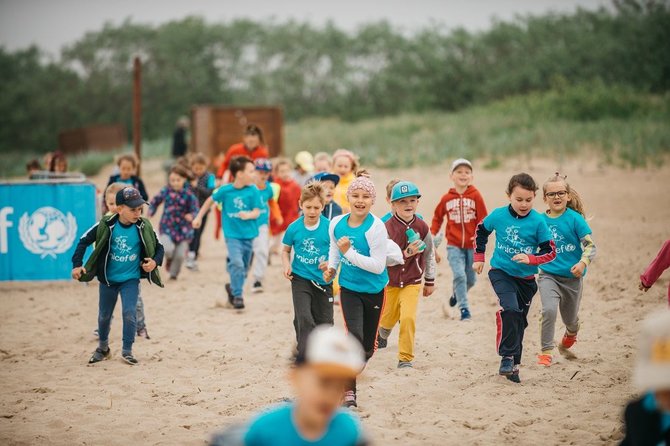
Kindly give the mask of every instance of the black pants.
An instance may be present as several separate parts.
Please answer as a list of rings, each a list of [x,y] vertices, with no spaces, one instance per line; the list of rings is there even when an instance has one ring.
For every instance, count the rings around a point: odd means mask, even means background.
[[[203,216],[201,226],[194,230],[194,236],[190,243],[189,247],[189,251],[195,253],[195,256],[197,259],[200,246],[201,238],[203,232],[206,224],[209,212]]]
[[[304,352],[307,338],[309,334],[316,326],[324,324],[333,325],[333,290],[332,285],[319,285],[309,280],[293,274],[292,284],[292,294],[294,309],[294,324],[298,346],[298,352]]]
[[[499,356],[514,356],[514,364],[520,364],[522,355],[524,331],[528,325],[527,317],[533,297],[536,293],[538,288],[534,278],[528,279],[513,277],[499,269],[493,269],[488,272],[490,280],[502,308],[496,315],[497,331],[497,347]]]
[[[366,361],[372,357],[377,348],[377,333],[384,304],[385,298],[385,290],[372,294],[355,292],[342,287],[340,301],[346,327],[349,333],[350,333],[361,342],[366,355]],[[352,381],[350,390],[356,391],[356,380]]]

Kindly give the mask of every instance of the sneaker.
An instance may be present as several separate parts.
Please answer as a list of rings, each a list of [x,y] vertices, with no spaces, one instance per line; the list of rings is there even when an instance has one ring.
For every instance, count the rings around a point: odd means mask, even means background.
[[[471,314],[468,309],[461,309],[461,321],[467,321],[471,320]]]
[[[132,354],[133,353],[124,353],[122,357],[125,362],[130,365],[137,365],[138,363],[137,358],[136,360]]]
[[[377,341],[377,347],[378,349],[382,349],[387,347],[387,339],[383,338],[378,332]]]
[[[452,295],[449,300],[449,306],[451,307],[455,307],[457,303],[457,299],[455,295],[456,294],[452,294]]]
[[[98,347],[94,352],[89,360],[88,364],[93,364],[105,360],[109,359],[111,355],[111,351],[108,347],[106,351]]]
[[[357,407],[356,397],[356,393],[353,391],[346,391],[345,394],[343,403],[343,407],[349,408],[353,407]]]
[[[245,308],[244,302],[242,298],[240,297],[235,297],[232,302],[234,309],[240,310]]]
[[[413,368],[413,363],[410,361],[399,361],[397,367],[399,369],[409,368]]]
[[[259,281],[255,281],[253,284],[252,289],[252,293],[262,293],[264,289],[262,283]]]
[[[198,271],[197,261],[194,259],[187,259],[185,263],[186,268],[192,271]]]
[[[537,364],[542,365],[546,367],[550,367],[552,365],[553,357],[551,354],[539,354],[538,356],[537,354],[538,360]]]
[[[512,356],[506,356],[501,359],[501,361],[499,370],[499,374],[505,376],[512,375],[514,370],[514,360]]]
[[[228,297],[228,301],[232,306],[233,302],[233,298],[232,289],[230,283],[226,283],[225,285],[225,289]]]
[[[564,335],[560,344],[561,347],[565,349],[569,349],[570,348],[574,345],[577,340],[577,333],[573,334],[570,334],[566,331]]]
[[[521,383],[519,372],[519,365],[515,365],[513,369],[513,371],[511,375],[507,375],[506,378],[511,381],[515,383]]]
[[[137,335],[138,337],[142,337],[148,340],[150,339],[150,337],[146,328],[146,327],[142,328],[137,330]]]

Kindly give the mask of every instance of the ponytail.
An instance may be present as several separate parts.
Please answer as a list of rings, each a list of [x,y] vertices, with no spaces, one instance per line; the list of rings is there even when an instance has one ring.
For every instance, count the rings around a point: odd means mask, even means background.
[[[567,204],[567,207],[579,213],[584,217],[586,217],[583,202],[580,196],[576,190],[570,186],[567,180],[567,175],[562,175],[558,172],[555,172],[554,176],[550,177],[543,185],[543,193],[546,193],[546,187],[548,183],[562,182],[565,185],[568,196],[570,199]]]

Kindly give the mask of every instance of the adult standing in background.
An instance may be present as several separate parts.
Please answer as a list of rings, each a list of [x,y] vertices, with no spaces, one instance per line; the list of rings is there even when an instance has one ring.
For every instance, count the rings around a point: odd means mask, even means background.
[[[229,165],[232,159],[240,156],[244,156],[248,157],[254,161],[261,158],[270,159],[269,152],[265,145],[262,128],[254,124],[249,124],[245,129],[243,136],[243,142],[235,144],[229,147],[225,154],[224,159],[217,172],[216,177],[224,183],[228,182],[229,172]]]
[[[188,149],[187,137],[187,133],[190,126],[190,122],[189,118],[185,116],[181,116],[177,121],[175,130],[173,134],[172,147],[172,155],[173,159],[177,159],[185,155]]]

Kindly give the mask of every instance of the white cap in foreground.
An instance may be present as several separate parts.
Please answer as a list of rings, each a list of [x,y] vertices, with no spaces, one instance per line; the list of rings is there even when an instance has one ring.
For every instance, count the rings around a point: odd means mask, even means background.
[[[319,371],[322,375],[335,377],[354,378],[362,371],[365,365],[365,355],[362,346],[354,336],[337,327],[322,325],[312,331],[307,340],[305,354],[305,364]]]
[[[670,310],[663,308],[643,321],[639,348],[634,375],[634,385],[642,391],[670,390]]]
[[[468,166],[472,171],[473,167],[469,160],[462,158],[461,158],[454,160],[451,167],[451,171],[452,173],[459,167],[463,165]]]

